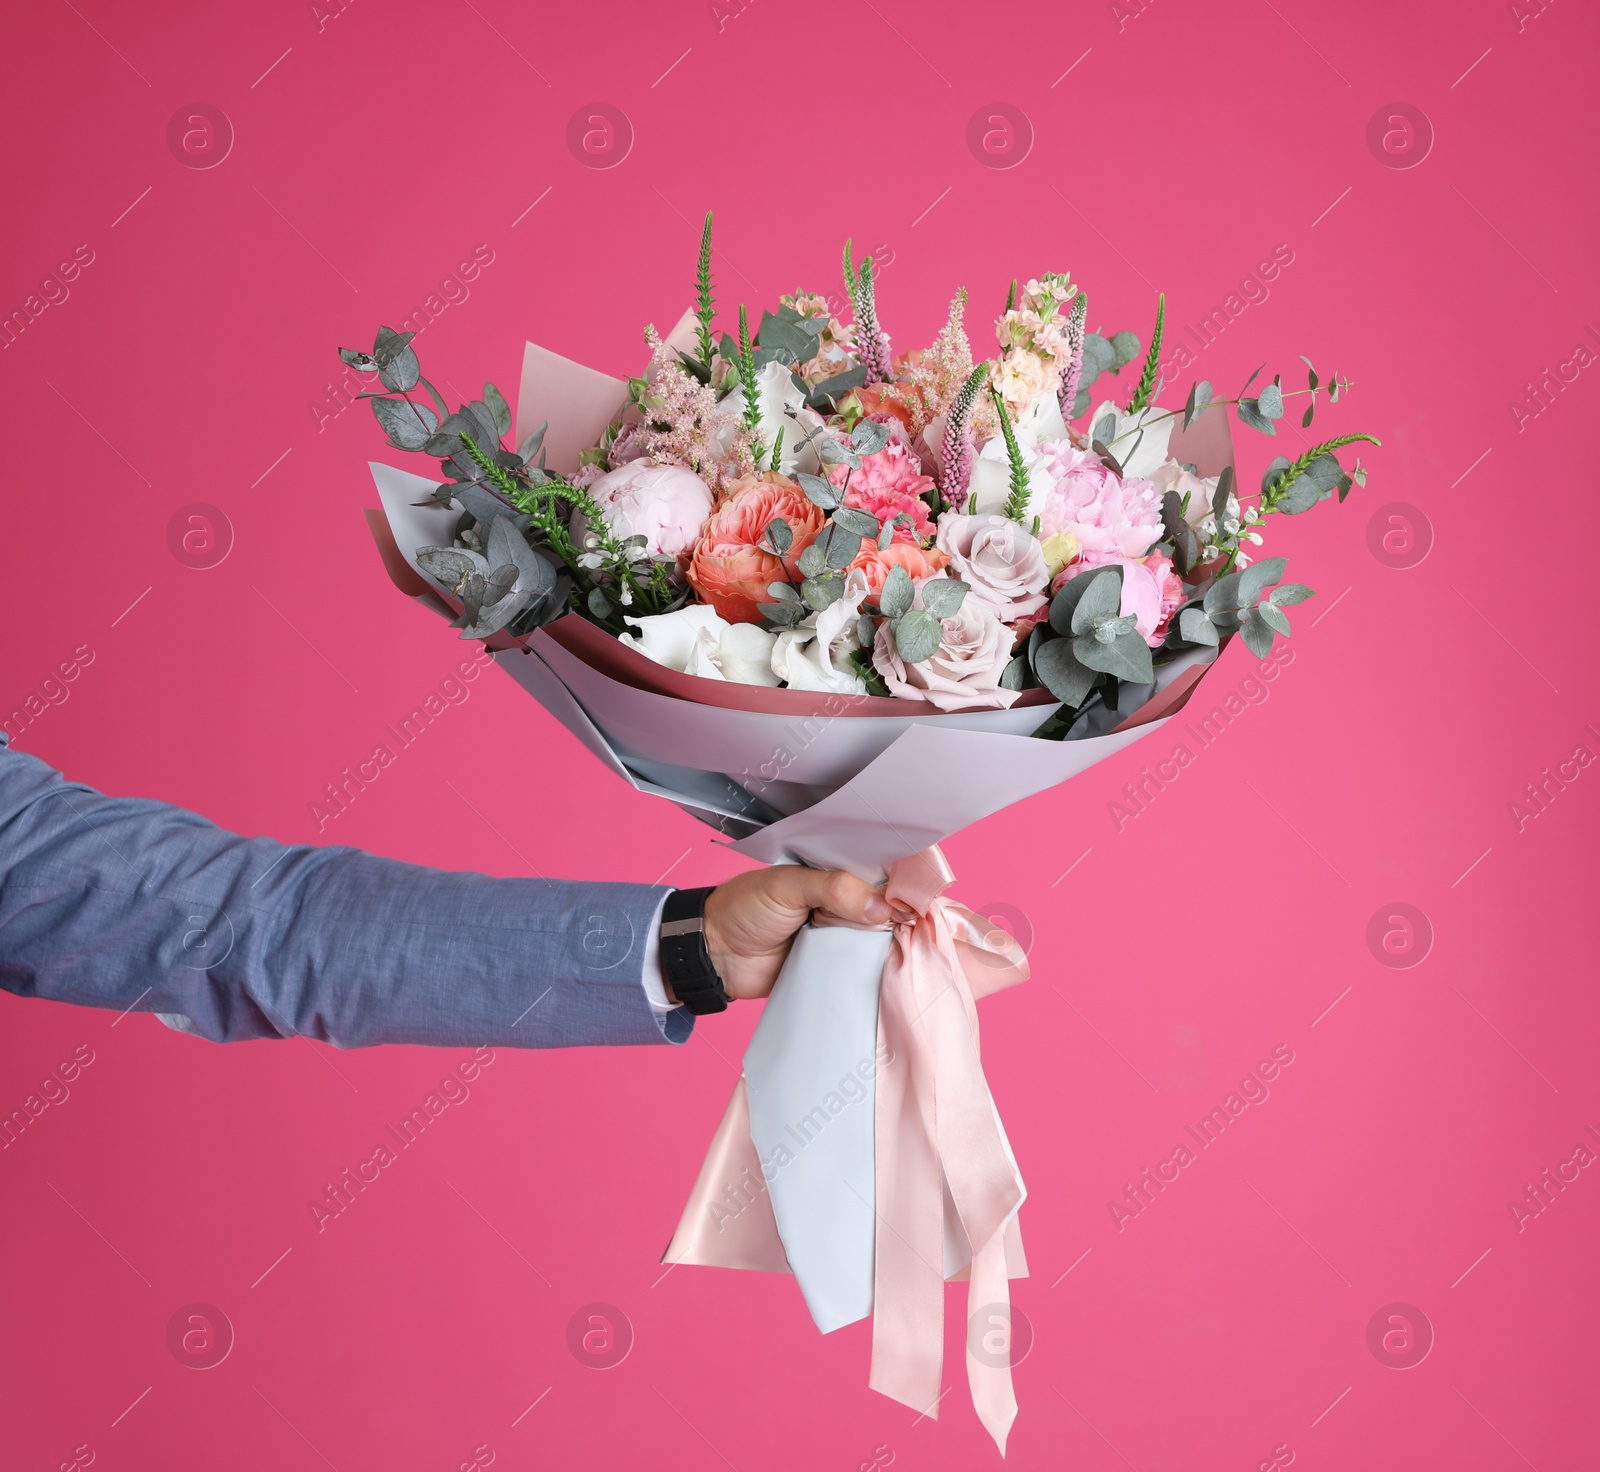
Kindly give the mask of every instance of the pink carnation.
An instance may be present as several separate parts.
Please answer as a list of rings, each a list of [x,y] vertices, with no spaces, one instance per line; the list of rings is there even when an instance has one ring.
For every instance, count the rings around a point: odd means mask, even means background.
[[[882,450],[862,458],[861,468],[850,473],[845,505],[865,510],[886,524],[902,513],[911,519],[911,527],[896,525],[894,538],[920,544],[932,538],[935,530],[923,493],[934,488],[934,480],[920,471],[919,462],[902,439],[892,439]],[[828,470],[830,480],[838,487],[845,484],[846,466],[831,466]]]
[[[1041,540],[1064,530],[1077,541],[1084,559],[1090,562],[1142,558],[1162,535],[1161,493],[1151,481],[1118,478],[1092,451],[1079,450],[1066,439],[1040,443],[1039,454],[1051,484],[1041,509]]]

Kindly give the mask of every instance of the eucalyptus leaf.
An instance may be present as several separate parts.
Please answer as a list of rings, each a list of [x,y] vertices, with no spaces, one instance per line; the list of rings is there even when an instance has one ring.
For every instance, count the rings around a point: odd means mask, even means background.
[[[805,615],[805,609],[801,604],[783,602],[781,603],[758,603],[757,608],[760,613],[772,622],[791,627],[798,623]]]
[[[806,406],[818,411],[831,411],[836,400],[854,388],[865,386],[867,373],[865,367],[858,365],[828,378],[813,386],[806,385],[803,379],[799,381],[799,386],[806,395]]]
[[[1256,401],[1257,408],[1261,415],[1272,420],[1282,418],[1284,411],[1284,403],[1281,389],[1275,384],[1269,384],[1262,389]]]
[[[510,432],[512,425],[512,417],[510,408],[500,391],[493,383],[486,382],[484,388],[484,402],[490,411],[496,428],[496,438]]]
[[[588,609],[594,617],[603,620],[609,617],[613,610],[613,605],[603,589],[599,587],[593,587],[588,594],[586,602]]]
[[[827,576],[819,579],[807,579],[802,583],[801,592],[805,602],[811,609],[820,611],[830,606],[843,595],[844,580],[837,576]]]
[[[878,605],[883,614],[892,618],[898,618],[910,609],[914,596],[914,586],[908,572],[903,566],[896,564],[888,572],[878,599]]]
[[[1013,657],[1004,668],[999,679],[999,688],[1020,691],[1025,688],[1028,663],[1025,656],[1020,654]]]
[[[420,378],[420,363],[414,350],[408,345],[401,349],[388,365],[379,369],[379,382],[392,391],[406,391],[416,386]]]
[[[773,582],[768,585],[767,591],[770,597],[776,601],[797,603],[801,601],[801,595],[792,585],[782,582]]]
[[[842,497],[840,490],[825,478],[806,473],[799,473],[795,478],[809,500],[825,510],[833,510],[840,505]]]
[[[1286,637],[1291,633],[1290,623],[1287,614],[1279,607],[1269,601],[1257,605],[1255,611],[1271,629]]]
[[[921,592],[922,605],[929,612],[940,619],[952,616],[958,611],[969,590],[968,585],[960,580],[945,578],[932,578],[922,583]]]
[[[415,336],[414,332],[397,332],[386,326],[381,326],[378,331],[372,356],[379,367],[387,367],[407,346]]]
[[[1235,408],[1241,423],[1269,436],[1275,436],[1276,430],[1272,420],[1261,412],[1256,399],[1242,398],[1236,402]]]
[[[767,526],[765,535],[767,540],[774,548],[780,557],[787,553],[792,545],[792,531],[787,521],[780,517],[775,517]]]
[[[1274,457],[1268,464],[1263,473],[1261,485],[1263,494],[1267,493],[1276,483],[1290,464],[1288,457],[1280,455]]]
[[[1214,493],[1211,510],[1219,532],[1228,517],[1229,511],[1229,504],[1234,492],[1235,474],[1233,465],[1225,466],[1218,478],[1218,484]]]
[[[1078,603],[1087,589],[1090,575],[1081,574],[1065,584],[1052,600],[1049,612],[1049,623],[1054,632],[1064,636],[1073,632],[1072,625]]]
[[[1208,380],[1200,380],[1192,387],[1185,406],[1183,427],[1187,428],[1203,414],[1213,397],[1213,387]]]
[[[1066,637],[1041,640],[1031,651],[1031,664],[1036,677],[1057,699],[1074,708],[1082,704],[1099,678],[1098,673],[1082,664],[1072,653],[1072,641]]]
[[[1120,604],[1122,574],[1120,567],[1112,566],[1081,575],[1072,581],[1087,583],[1071,616],[1071,630],[1073,634],[1083,635],[1089,632],[1097,620],[1108,615],[1116,617]]]
[[[458,589],[470,576],[487,574],[489,564],[486,558],[470,549],[422,547],[417,549],[416,558],[419,565],[439,582],[453,589]]]
[[[1194,644],[1218,645],[1220,637],[1217,630],[1201,606],[1192,606],[1183,609],[1179,617],[1179,634],[1185,640]]]
[[[836,526],[828,527],[818,540],[826,543],[823,551],[827,567],[841,570],[849,566],[858,554],[863,539],[860,535]]]
[[[1133,683],[1146,684],[1154,682],[1154,674],[1151,650],[1142,637],[1135,631],[1120,632],[1111,643],[1103,643],[1091,635],[1074,638],[1072,642],[1073,653],[1079,661],[1088,667]]]
[[[1241,572],[1234,571],[1218,578],[1206,591],[1203,602],[1204,611],[1216,621],[1219,615],[1225,615],[1238,606],[1237,595]]]
[[[826,566],[822,549],[813,541],[799,554],[798,567],[804,577],[814,577],[824,572]]]
[[[1115,365],[1112,370],[1113,374],[1138,357],[1141,350],[1141,342],[1138,336],[1131,331],[1123,330],[1112,335],[1109,342],[1116,355]]]
[[[1114,413],[1109,412],[1100,418],[1093,427],[1092,434],[1092,440],[1109,445],[1114,435],[1118,419]]]
[[[1254,562],[1240,574],[1237,593],[1238,605],[1245,608],[1253,607],[1263,595],[1268,587],[1281,579],[1286,568],[1287,559],[1282,556],[1274,556]]]
[[[1263,659],[1270,653],[1275,636],[1273,630],[1257,610],[1249,609],[1241,620],[1240,634],[1248,650],[1258,658]]]
[[[852,447],[861,457],[874,454],[882,450],[888,442],[889,432],[887,426],[875,420],[864,419],[855,426],[850,438]]]
[[[878,537],[880,530],[880,525],[877,518],[870,513],[856,508],[841,507],[833,513],[832,519],[835,525],[864,537]]]
[[[373,398],[371,401],[375,416],[394,446],[409,450],[420,450],[438,426],[439,420],[428,407],[388,398]]]
[[[913,609],[898,618],[894,626],[894,636],[897,650],[902,660],[909,664],[921,662],[931,657],[939,648],[942,631],[938,618],[925,610]]]
[[[1305,601],[1314,596],[1314,590],[1305,585],[1296,583],[1282,583],[1273,589],[1269,597],[1270,603],[1277,607],[1285,607]]]

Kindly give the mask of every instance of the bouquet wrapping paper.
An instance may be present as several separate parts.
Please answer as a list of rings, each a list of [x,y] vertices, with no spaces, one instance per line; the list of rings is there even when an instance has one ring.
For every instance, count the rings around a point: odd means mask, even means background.
[[[1015,1411],[1007,1346],[1009,1278],[1027,1275],[1017,1215],[1027,1192],[981,1067],[976,1001],[1027,978],[1027,960],[1014,940],[942,893],[954,879],[937,843],[992,812],[1068,780],[1153,731],[1184,704],[1219,652],[1203,647],[1157,667],[1153,685],[1124,688],[1116,712],[1097,703],[1078,717],[1065,741],[1031,735],[1060,706],[1038,690],[1008,709],[941,714],[917,701],[744,687],[669,671],[572,614],[526,636],[490,638],[494,660],[615,773],[641,791],[666,798],[723,833],[733,849],[754,859],[847,869],[887,890],[913,918],[883,931],[813,924],[800,932],[754,1033],[732,1096],[663,1262],[792,1272],[821,1332],[874,1316],[871,1386],[933,1418],[941,1394],[944,1281],[969,1278],[968,1378],[976,1411],[1002,1451]],[[624,402],[625,384],[527,344],[517,433],[546,417],[550,468],[566,470]],[[434,481],[373,462],[383,512],[367,516],[390,576],[403,591],[450,617],[460,605],[417,564],[416,548],[447,544],[458,513],[430,501]],[[1173,451],[1211,475],[1232,461],[1226,420],[1216,415]]]

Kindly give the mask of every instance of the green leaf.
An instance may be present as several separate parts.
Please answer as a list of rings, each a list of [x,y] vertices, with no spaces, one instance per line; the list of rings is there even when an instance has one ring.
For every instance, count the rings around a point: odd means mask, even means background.
[[[1276,435],[1276,430],[1272,420],[1261,412],[1256,399],[1242,398],[1236,402],[1235,408],[1240,422],[1267,435]]]
[[[1124,330],[1116,333],[1108,340],[1115,355],[1115,362],[1111,371],[1114,373],[1137,357],[1141,349],[1140,339],[1130,331]]]
[[[765,536],[768,543],[774,547],[780,557],[787,553],[792,544],[792,530],[786,520],[776,516],[767,526]]]
[[[1109,445],[1116,428],[1117,418],[1113,412],[1108,412],[1095,423],[1092,432],[1092,440],[1100,443]]]
[[[1192,387],[1185,406],[1183,427],[1187,428],[1203,414],[1213,397],[1213,387],[1209,381],[1200,380]]]
[[[1257,610],[1249,609],[1241,621],[1241,636],[1247,648],[1259,659],[1264,659],[1270,653],[1274,639],[1274,632]]]
[[[1228,611],[1238,606],[1237,593],[1242,572],[1231,572],[1217,579],[1204,594],[1203,605],[1205,612],[1216,620],[1219,615],[1226,615]]]
[[[901,659],[908,664],[922,662],[938,651],[942,634],[942,628],[937,618],[926,610],[912,609],[897,619],[893,629],[896,647]]]
[[[883,424],[875,420],[865,419],[857,424],[850,438],[852,447],[861,457],[874,454],[882,450],[889,441],[889,429]]]
[[[1315,408],[1315,402],[1314,397],[1308,404],[1307,408],[1302,418],[1301,425],[1302,428],[1309,428],[1313,421]]]
[[[1072,653],[1072,640],[1065,638],[1042,639],[1031,651],[1031,664],[1037,678],[1057,699],[1074,708],[1082,704],[1098,680],[1098,673],[1082,664]]]
[[[835,525],[864,537],[877,537],[880,531],[880,523],[872,514],[857,508],[841,507],[833,513],[832,519]]]
[[[898,618],[910,609],[914,596],[914,586],[908,573],[904,567],[897,564],[889,570],[878,600],[879,607],[883,614],[892,618]]]
[[[1255,611],[1269,627],[1285,637],[1289,636],[1291,631],[1288,617],[1281,608],[1268,600],[1256,606]]]
[[[807,330],[792,313],[792,309],[785,308],[781,311],[790,313],[789,318],[764,310],[758,329],[757,339],[761,347],[768,348],[780,354],[788,361],[803,363],[815,357],[818,347],[817,331],[826,326],[826,320],[819,321],[816,328]]]
[[[831,411],[837,399],[854,388],[862,386],[866,383],[866,369],[859,365],[823,380],[814,386],[807,386],[802,379],[799,386],[806,394],[806,406],[818,411]]]
[[[922,603],[924,608],[938,618],[952,617],[959,609],[969,590],[968,585],[960,580],[945,578],[934,578],[924,582],[921,589]]]
[[[1072,582],[1083,582],[1087,585],[1078,599],[1071,617],[1071,632],[1076,635],[1088,634],[1098,618],[1117,615],[1120,605],[1121,584],[1122,576],[1120,567],[1111,566],[1091,573],[1082,574]]]
[[[819,611],[826,608],[839,599],[843,595],[844,580],[836,576],[828,576],[818,579],[807,579],[802,583],[801,592],[805,602],[811,608]]]
[[[831,511],[840,505],[843,493],[827,479],[812,474],[800,473],[795,478],[808,499],[823,509]]]
[[[886,522],[880,530],[877,540],[877,546],[880,551],[887,549],[893,539],[895,527],[893,522]]]
[[[1261,392],[1256,401],[1258,410],[1263,417],[1273,420],[1281,418],[1284,412],[1284,402],[1280,388],[1275,384],[1268,384]]]
[[[785,626],[795,626],[805,615],[805,609],[798,603],[757,603],[757,610],[770,621]]]
[[[430,409],[423,405],[413,405],[401,400],[374,397],[371,401],[375,416],[393,444],[398,448],[420,451],[440,422]]]
[[[1201,606],[1191,606],[1182,610],[1179,619],[1179,632],[1181,637],[1188,642],[1216,646],[1219,642],[1219,633]]]
[[[509,406],[501,393],[493,383],[486,382],[484,388],[484,402],[491,412],[497,433],[496,437],[509,433],[512,425],[512,416]]]
[[[1269,596],[1270,604],[1279,607],[1288,606],[1302,602],[1314,596],[1314,590],[1305,585],[1296,583],[1283,583],[1274,588]]]
[[[782,602],[801,602],[801,596],[790,584],[776,581],[768,585],[767,591],[774,600]]]
[[[1139,684],[1153,683],[1154,677],[1151,650],[1142,637],[1133,631],[1124,631],[1108,644],[1091,635],[1079,636],[1072,641],[1073,652],[1079,661],[1090,668]]]
[[[1237,592],[1238,606],[1246,608],[1253,607],[1270,585],[1280,580],[1285,570],[1287,559],[1281,555],[1254,562],[1240,574]]]
[[[819,540],[825,542],[824,555],[828,567],[841,570],[847,567],[859,553],[863,538],[856,533],[834,526],[825,530]]]
[[[1073,632],[1072,623],[1078,603],[1087,589],[1089,581],[1089,574],[1081,574],[1068,581],[1054,596],[1050,604],[1049,617],[1050,628],[1057,634],[1064,636]]]
[[[822,549],[813,541],[799,555],[798,568],[805,577],[815,577],[824,572],[826,565]]]
[[[818,441],[818,452],[822,462],[833,465],[845,465],[853,469],[859,469],[861,461],[859,455],[830,435],[825,435]]]
[[[1278,480],[1291,463],[1288,457],[1280,455],[1273,458],[1267,466],[1263,474],[1261,485],[1263,494],[1269,491]]]
[[[1235,473],[1232,465],[1227,465],[1220,474],[1214,494],[1211,510],[1219,532],[1228,516],[1229,502],[1234,493]]]
[[[1266,365],[1264,363],[1254,370],[1241,388],[1238,396],[1242,396],[1244,392],[1261,372]]]
[[[613,611],[613,606],[606,594],[600,587],[593,587],[588,593],[586,603],[591,614],[595,617],[602,620],[607,619]]]
[[[389,363],[379,368],[380,382],[391,391],[404,391],[416,386],[420,378],[420,365],[415,350],[404,345]]]
[[[1020,691],[1024,689],[1028,664],[1025,655],[1017,655],[1010,660],[1002,672],[999,681],[999,688]]]

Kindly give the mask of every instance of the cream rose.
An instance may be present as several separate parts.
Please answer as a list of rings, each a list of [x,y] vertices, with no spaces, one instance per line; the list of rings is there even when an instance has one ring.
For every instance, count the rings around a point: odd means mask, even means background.
[[[815,445],[804,440],[806,433],[823,425],[823,420],[816,412],[804,406],[805,394],[794,384],[789,365],[773,359],[757,372],[757,400],[760,416],[760,434],[768,458],[780,427],[784,433],[778,469],[787,476],[798,472],[815,473],[820,469]],[[725,451],[737,425],[742,419],[747,405],[742,383],[735,378],[733,389],[719,402],[718,409],[726,418],[728,427],[722,437],[722,446]],[[769,459],[764,459],[761,469],[769,469]]]
[[[941,619],[942,633],[940,648],[926,660],[908,665],[900,658],[888,620],[879,626],[873,653],[873,665],[893,695],[926,701],[943,711],[973,708],[1007,708],[1017,700],[1021,692],[1000,687],[1000,678],[1012,656],[1013,632],[997,617],[989,603],[969,592],[954,615]],[[921,604],[921,590],[930,579],[919,582],[917,604]]]
[[[950,572],[970,586],[969,598],[976,596],[987,601],[1001,620],[1008,624],[1041,608],[1047,600],[1043,591],[1051,576],[1039,542],[1015,522],[999,515],[966,515],[948,512],[939,519],[935,545],[950,557]]]
[[[665,667],[696,676],[739,683],[776,686],[780,679],[772,670],[774,635],[756,624],[727,622],[708,605],[690,604],[665,614],[626,618],[639,634],[622,633],[619,640]]]

